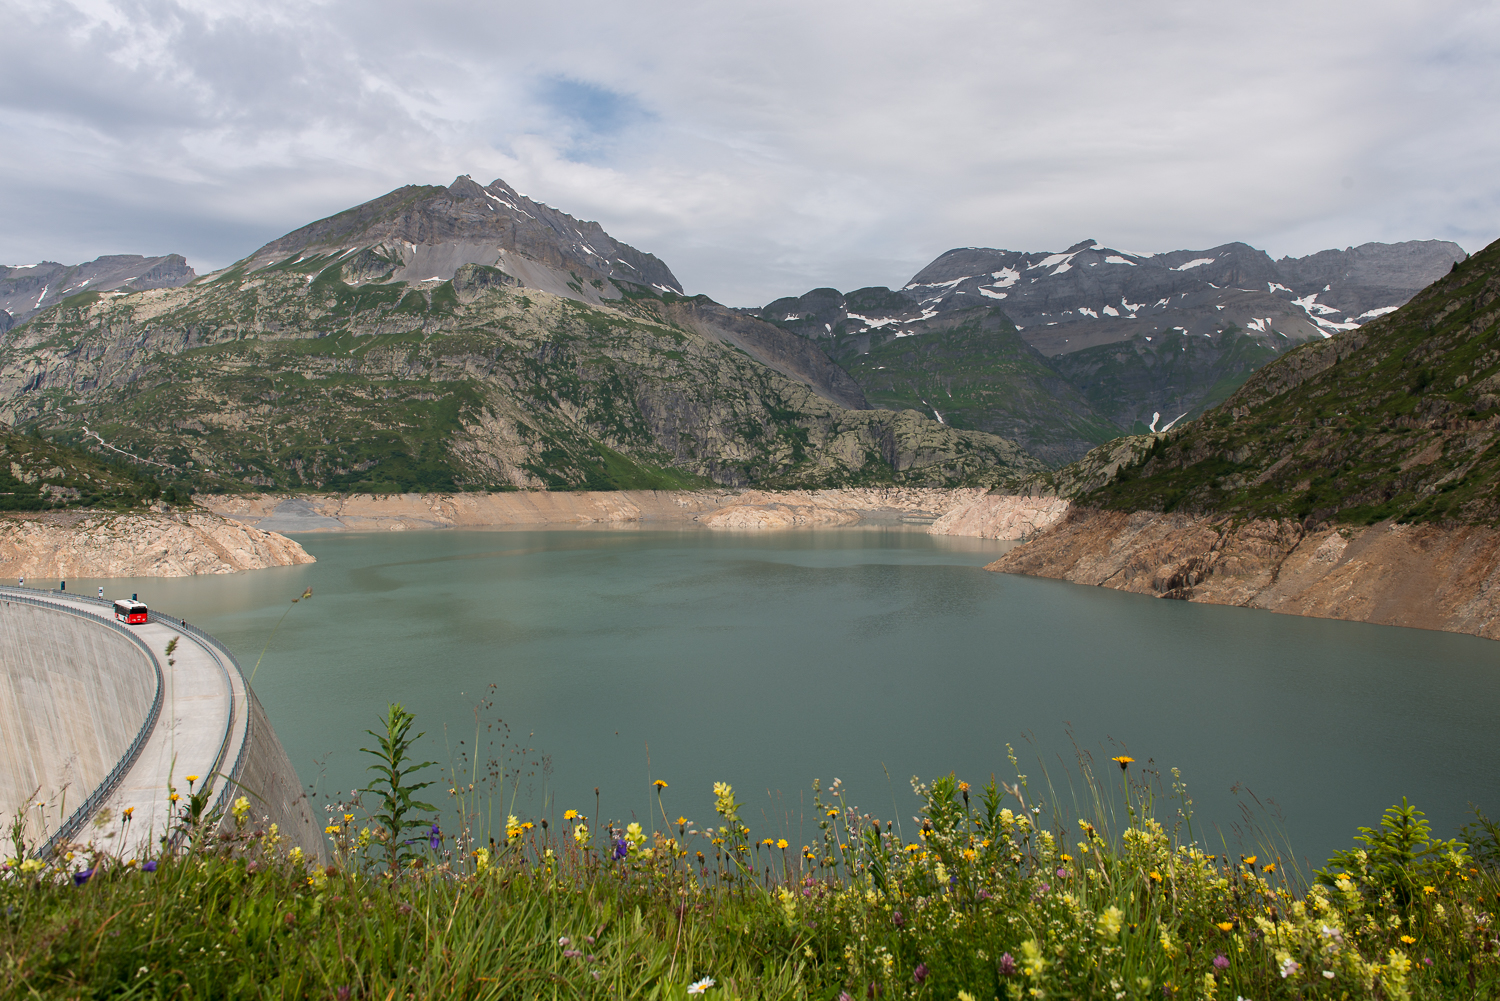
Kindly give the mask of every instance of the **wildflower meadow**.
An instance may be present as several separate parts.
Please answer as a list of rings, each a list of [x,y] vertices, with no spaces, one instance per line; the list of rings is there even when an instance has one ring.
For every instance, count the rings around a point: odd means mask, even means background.
[[[1478,812],[1457,840],[1437,840],[1415,806],[1398,803],[1320,870],[1304,874],[1269,837],[1255,854],[1229,854],[1194,827],[1191,799],[1176,770],[1162,774],[1124,754],[1097,763],[1084,753],[1062,787],[1027,777],[1011,751],[1007,777],[973,784],[952,775],[912,783],[920,809],[907,818],[876,816],[858,807],[839,781],[812,784],[817,836],[800,845],[781,831],[751,831],[731,785],[681,792],[662,779],[649,789],[655,819],[620,823],[562,804],[537,817],[519,815],[508,771],[463,760],[445,769],[411,759],[413,717],[393,705],[374,735],[372,783],[349,803],[328,804],[328,861],[315,861],[256,814],[250,789],[221,817],[203,811],[208,781],[178,807],[178,823],[152,858],[122,858],[103,849],[106,831],[130,818],[101,816],[89,837],[44,860],[12,824],[12,857],[0,867],[0,983],[5,997],[220,998],[544,998],[1075,999],[1441,999],[1500,997],[1500,828]],[[447,792],[446,810],[425,801],[431,792]]]

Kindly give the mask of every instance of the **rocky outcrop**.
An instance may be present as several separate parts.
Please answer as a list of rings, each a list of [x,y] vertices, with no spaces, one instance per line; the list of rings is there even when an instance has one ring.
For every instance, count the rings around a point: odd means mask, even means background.
[[[974,537],[1012,541],[1030,539],[1050,527],[1066,515],[1071,506],[1069,500],[1053,497],[1031,497],[1008,494],[987,493],[954,507],[935,521],[929,530],[931,534]]]
[[[166,577],[232,573],[245,570],[316,562],[299,544],[285,537],[203,511],[117,514],[74,512],[0,518],[0,577],[31,577],[40,578],[160,576]]]
[[[1041,537],[1014,550],[985,568],[994,571],[1042,576],[1162,597],[1262,608],[1285,613],[1459,632],[1500,640],[1500,530],[1477,526],[1402,525],[1387,521],[1368,527],[1332,526],[1307,527],[1286,518],[1236,522],[1224,516],[1075,509]]]

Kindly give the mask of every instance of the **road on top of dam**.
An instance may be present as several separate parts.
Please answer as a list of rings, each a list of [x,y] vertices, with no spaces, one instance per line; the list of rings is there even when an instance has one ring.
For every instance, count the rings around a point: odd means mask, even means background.
[[[107,849],[125,859],[158,853],[161,835],[171,833],[173,815],[181,812],[189,797],[188,775],[198,776],[191,788],[202,791],[205,782],[212,782],[215,791],[209,806],[227,807],[234,794],[231,781],[249,736],[250,707],[247,683],[228,653],[178,620],[160,616],[153,609],[149,623],[125,626],[153,651],[164,673],[161,711],[137,758],[95,814],[103,810],[110,820],[96,829],[91,816],[71,838],[76,841],[108,841]],[[79,615],[113,623],[112,605],[89,596],[14,586],[0,586],[0,594],[41,600]],[[181,799],[176,805],[169,800],[174,786]],[[133,810],[127,823],[120,819],[125,809]],[[178,641],[170,657],[166,649],[174,638]],[[80,800],[94,790],[76,790]]]

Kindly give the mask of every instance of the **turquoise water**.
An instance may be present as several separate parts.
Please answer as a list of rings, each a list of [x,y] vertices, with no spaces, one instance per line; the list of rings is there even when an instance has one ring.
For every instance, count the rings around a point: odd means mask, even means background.
[[[594,810],[593,788],[600,787],[604,815],[645,820],[655,809],[650,779],[667,780],[666,813],[707,820],[713,780],[733,782],[755,832],[811,840],[810,781],[841,778],[852,802],[880,817],[912,817],[911,775],[1012,779],[1004,745],[1013,743],[1036,790],[1045,768],[1062,788],[1076,742],[1101,760],[1125,750],[1141,762],[1182,768],[1200,825],[1235,849],[1242,805],[1266,804],[1262,824],[1280,811],[1297,853],[1319,862],[1405,794],[1450,834],[1472,802],[1500,815],[1500,777],[1490,751],[1500,733],[1500,644],[1475,638],[1170,601],[982,571],[1001,545],[889,528],[769,533],[598,530],[299,535],[318,564],[213,578],[69,581],[69,589],[139,594],[154,607],[181,614],[223,639],[249,672],[271,640],[252,683],[305,782],[335,795],[363,783],[360,747],[387,701],[404,701],[428,733],[428,757],[443,761],[474,744],[476,702],[490,689],[512,736],[537,749],[516,812]],[[314,599],[289,605],[309,585]]]

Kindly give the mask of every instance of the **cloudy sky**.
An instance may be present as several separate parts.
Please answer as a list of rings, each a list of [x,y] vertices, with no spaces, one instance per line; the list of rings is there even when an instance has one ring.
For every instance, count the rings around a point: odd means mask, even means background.
[[[1340,0],[1227,4],[1162,0],[1032,0],[1026,3],[610,0],[549,4],[459,0],[183,0],[0,0],[0,263],[77,262],[105,253],[184,253],[201,272],[225,265],[282,233],[406,183],[445,183],[464,172],[485,183],[496,177],[666,260],[687,288],[735,305],[756,305],[817,286],[897,285],[946,248],[968,245],[1056,251],[1088,237],[1127,251],[1166,251],[1244,240],[1281,257],[1376,240],[1450,238],[1473,252],[1500,234],[1500,5],[1484,2]]]

